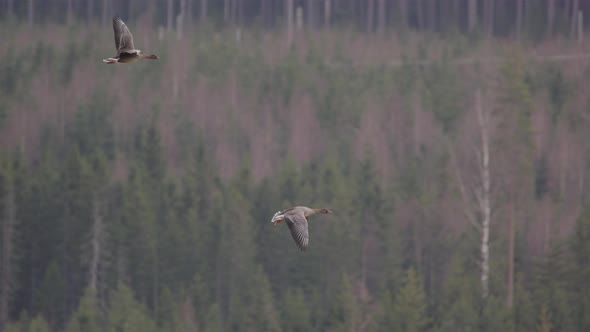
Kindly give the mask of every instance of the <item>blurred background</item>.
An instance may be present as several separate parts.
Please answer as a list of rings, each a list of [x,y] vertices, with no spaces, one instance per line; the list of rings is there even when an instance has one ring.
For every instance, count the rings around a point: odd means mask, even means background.
[[[590,190],[586,181],[590,167],[590,68],[587,37],[590,2],[575,0],[89,0],[0,0],[0,330],[13,332],[82,331],[590,331]],[[299,252],[284,224],[273,228],[269,221],[276,211],[295,205],[332,208],[336,214],[310,218],[310,250]],[[119,14],[133,32],[136,48],[161,56],[157,61],[111,66],[100,61],[115,54],[111,17]]]

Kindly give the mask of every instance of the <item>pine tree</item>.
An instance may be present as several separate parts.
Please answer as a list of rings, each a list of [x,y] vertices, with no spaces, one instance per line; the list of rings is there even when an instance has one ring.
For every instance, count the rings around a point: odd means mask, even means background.
[[[394,331],[403,331],[412,332],[425,331],[430,324],[430,320],[428,316],[426,297],[421,284],[421,280],[413,268],[410,268],[407,272],[405,285],[399,291],[396,296],[393,306],[393,310],[392,314],[397,326]]]
[[[51,327],[60,325],[65,315],[65,293],[66,289],[62,275],[58,264],[54,261],[52,261],[47,268],[41,283],[36,291],[34,303],[36,306],[36,311],[43,313]]]
[[[121,284],[111,295],[110,307],[108,315],[108,325],[112,331],[127,332],[153,332],[157,331],[156,325],[149,315],[145,306],[137,302],[134,297],[132,290],[126,286]]]
[[[67,332],[99,332],[103,330],[102,327],[100,313],[99,315],[100,309],[96,300],[95,290],[90,287],[88,287],[80,301],[77,310],[72,314],[65,330]]]
[[[339,286],[335,290],[329,304],[329,308],[326,316],[323,330],[332,332],[345,331],[354,331],[359,328],[360,320],[360,312],[353,291],[352,285],[349,276],[343,273]]]
[[[28,332],[50,332],[51,330],[48,324],[43,317],[39,316],[36,316],[30,323],[29,327]],[[88,331],[93,331],[91,330],[85,330]]]
[[[571,244],[571,251],[574,263],[568,274],[567,278],[571,279],[570,283],[572,300],[567,302],[574,308],[575,322],[575,328],[578,330],[590,330],[590,318],[588,314],[590,311],[590,213],[586,207],[576,223],[576,227],[572,235]]]
[[[282,318],[282,326],[284,332],[302,332],[311,330],[311,323],[310,319],[311,317],[310,309],[305,300],[303,292],[301,289],[295,289],[289,288],[286,292],[281,306]]]
[[[438,307],[441,312],[437,320],[441,326],[437,330],[442,332],[463,331],[472,331],[477,329],[479,317],[477,309],[477,298],[473,295],[477,293],[477,288],[475,283],[464,268],[463,263],[459,257],[455,256],[451,259],[450,270],[443,288],[443,292],[441,302]]]

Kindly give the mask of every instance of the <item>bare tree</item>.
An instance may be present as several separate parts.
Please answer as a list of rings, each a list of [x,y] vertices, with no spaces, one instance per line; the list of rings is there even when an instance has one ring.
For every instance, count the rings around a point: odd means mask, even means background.
[[[109,1],[107,0],[103,0],[102,3],[102,10],[101,25],[104,26],[107,24],[108,15],[109,7]]]
[[[200,3],[200,24],[202,25],[206,25],[207,21],[208,4],[208,0],[201,0]]]
[[[8,17],[12,18],[14,15],[14,0],[7,0],[6,8],[7,14]]]
[[[173,28],[174,23],[173,19],[174,15],[173,16],[174,8],[174,0],[167,0],[166,5],[167,3],[167,28],[168,32],[171,32]]]
[[[71,25],[73,21],[73,7],[72,0],[67,0],[67,9],[66,20],[68,25]]]
[[[186,18],[186,4],[187,0],[180,0],[180,11],[176,19],[177,37],[178,40],[182,39],[183,35],[183,29],[185,24]]]
[[[373,22],[374,20],[374,0],[368,0],[367,11],[367,22],[366,20],[367,25],[366,28],[367,32],[372,32],[374,24]]]
[[[381,35],[385,32],[386,18],[386,4],[385,0],[378,0],[378,31]]]
[[[424,15],[423,4],[423,0],[416,0],[416,12],[418,29],[424,29],[425,26],[424,21]]]
[[[471,33],[476,28],[477,24],[477,0],[469,0],[468,5],[468,29]]]
[[[572,38],[576,35],[578,18],[579,4],[579,0],[573,0],[572,4],[571,17],[571,28],[570,32]]]
[[[464,204],[464,211],[468,219],[480,233],[480,266],[481,268],[480,279],[482,290],[482,297],[486,298],[489,292],[489,245],[492,199],[490,165],[490,123],[489,112],[483,108],[481,100],[481,92],[478,88],[475,95],[475,108],[479,133],[479,145],[476,149],[476,162],[474,174],[476,178],[471,181],[465,181],[465,177],[460,170],[459,164],[452,147],[449,142],[449,149],[459,187]]]
[[[552,36],[555,17],[555,0],[547,0],[547,28],[546,33],[547,37],[551,37]]]
[[[86,9],[86,16],[87,24],[90,24],[93,18],[94,14],[94,1],[92,0],[87,0]]]
[[[484,11],[485,27],[487,35],[490,36],[493,34],[494,28],[495,13],[494,0],[486,0],[484,4]]]
[[[331,0],[324,0],[324,25],[326,28],[330,27],[331,17]]]
[[[34,19],[34,0],[28,0],[28,25],[31,26],[33,25]]]
[[[294,19],[294,0],[287,0],[287,31],[287,43],[289,47],[291,46],[293,41]]]
[[[523,20],[524,4],[524,0],[517,0],[517,2],[516,7],[517,5],[516,14],[516,37],[519,38],[521,37]]]
[[[408,17],[409,16],[408,11],[408,4],[407,0],[399,0],[398,9],[401,22],[402,28],[407,28],[409,20]]]
[[[2,234],[1,239],[2,241],[0,261],[0,329],[8,321],[8,317],[11,297],[15,288],[16,276],[14,257],[14,246],[16,238],[15,234],[17,221],[16,220],[16,214],[14,186],[14,182],[10,176],[4,178],[4,195],[3,204],[4,216],[2,222]]]

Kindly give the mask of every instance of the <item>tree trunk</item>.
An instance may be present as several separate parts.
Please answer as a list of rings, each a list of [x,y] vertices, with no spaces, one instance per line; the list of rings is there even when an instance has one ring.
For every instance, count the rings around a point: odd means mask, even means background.
[[[94,14],[94,1],[92,0],[87,0],[86,16],[87,24],[91,24]]]
[[[330,27],[331,17],[331,0],[324,0],[324,24],[325,28],[329,28]]]
[[[378,0],[378,33],[380,34],[384,34],[385,30],[386,20],[386,4],[385,0]]]
[[[517,0],[516,19],[516,35],[517,39],[520,39],[522,31],[523,16],[524,4],[524,0]]]
[[[408,4],[407,0],[399,0],[399,8],[398,6],[399,11],[399,15],[402,28],[402,29],[406,29],[408,26],[409,21],[408,17],[409,15],[408,8]]]
[[[579,45],[581,45],[583,41],[584,26],[583,19],[583,14],[582,10],[580,10],[578,11],[577,22],[577,40]]]
[[[426,18],[426,27],[432,31],[430,32],[435,32],[436,30],[436,10],[437,0],[428,0],[427,3],[426,9],[427,13]]]
[[[103,27],[107,24],[108,10],[109,10],[108,5],[108,0],[103,0],[102,3],[102,11],[101,24]]]
[[[291,47],[293,42],[294,19],[294,0],[287,0],[287,41],[288,47]]]
[[[570,30],[571,37],[574,37],[576,33],[577,27],[578,18],[579,4],[579,0],[573,0],[572,4],[571,19],[571,32]]]
[[[73,22],[73,7],[72,0],[68,0],[67,3],[67,10],[66,19],[67,25],[71,25]]]
[[[511,308],[513,304],[514,286],[514,243],[515,229],[514,230],[515,215],[513,199],[510,204],[509,229],[508,258],[507,295],[507,304],[508,308]]]
[[[0,330],[8,322],[10,307],[10,300],[15,287],[15,281],[14,250],[14,242],[16,238],[15,234],[16,222],[16,212],[15,203],[14,184],[12,179],[5,177],[5,185],[6,189],[4,193],[4,216],[2,226],[2,240],[0,268]]]
[[[306,18],[307,26],[310,30],[311,29],[315,27],[315,3],[317,3],[317,0],[307,0],[306,5],[306,13],[307,11]]]
[[[172,0],[167,0],[166,5],[167,3],[167,31],[170,32],[172,31],[173,27],[173,21],[174,1]]]
[[[176,20],[177,36],[177,40],[181,40],[183,37],[183,33],[186,17],[186,1],[188,0],[180,0],[180,11],[178,15]]]
[[[469,0],[468,5],[468,28],[469,32],[473,32],[477,25],[477,0]]]
[[[28,0],[28,24],[31,28],[33,26],[34,20],[34,0]]]
[[[203,26],[207,24],[208,8],[208,0],[201,0],[200,3],[200,24]]]
[[[486,0],[485,5],[485,12],[484,16],[486,20],[486,32],[488,36],[492,36],[493,35],[494,27],[494,19],[495,15],[494,0]]]
[[[549,39],[552,36],[555,17],[555,0],[547,0],[547,27],[546,34]]]
[[[416,10],[418,30],[422,30],[425,28],[424,15],[423,4],[423,0],[416,0]]]
[[[7,15],[9,18],[13,18],[14,16],[14,0],[7,0],[6,11],[7,11]]]
[[[373,24],[374,18],[374,0],[368,0],[367,13],[367,22],[366,31],[370,33],[373,29],[374,23]]]
[[[491,216],[491,185],[489,163],[489,123],[487,115],[484,113],[481,101],[481,93],[478,89],[476,93],[476,108],[481,139],[481,158],[480,162],[481,182],[481,189],[477,195],[480,207],[481,221],[481,272],[482,294],[483,298],[487,298],[488,292],[489,268],[489,240]]]

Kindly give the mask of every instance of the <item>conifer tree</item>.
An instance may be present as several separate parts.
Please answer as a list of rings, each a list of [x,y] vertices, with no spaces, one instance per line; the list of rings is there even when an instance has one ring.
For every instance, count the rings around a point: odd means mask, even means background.
[[[397,325],[395,331],[403,331],[414,332],[425,331],[428,327],[430,323],[425,293],[424,293],[420,278],[412,267],[407,271],[405,284],[396,295],[392,308],[393,310],[392,314]]]

